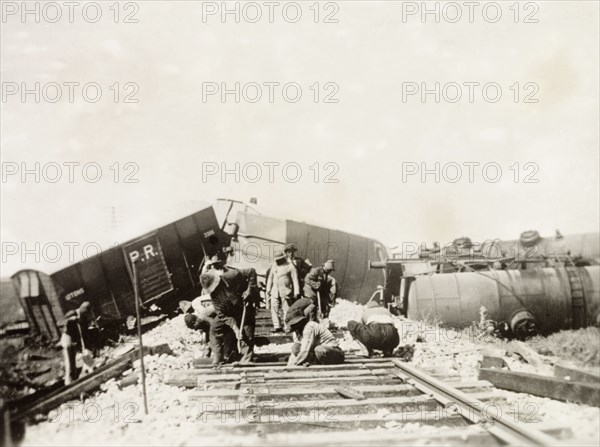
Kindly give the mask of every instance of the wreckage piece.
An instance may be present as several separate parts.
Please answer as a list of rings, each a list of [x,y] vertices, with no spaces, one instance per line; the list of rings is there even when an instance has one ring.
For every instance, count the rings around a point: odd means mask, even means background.
[[[495,387],[515,392],[524,393],[569,402],[579,403],[593,406],[600,407],[600,384],[594,384],[582,382],[568,381],[561,378],[551,377],[519,372],[485,368],[479,370],[478,378],[492,383]]]
[[[94,391],[109,379],[119,376],[128,369],[132,367],[133,363],[139,356],[139,350],[135,349],[108,363],[89,374],[76,380],[68,386],[53,388],[48,392],[41,392],[39,398],[33,400],[32,396],[28,396],[21,401],[15,401],[8,404],[11,419],[16,420],[20,420],[24,418],[33,417],[38,414],[43,414],[53,409],[58,407],[63,403],[69,400],[77,398],[83,393],[88,393]],[[168,345],[164,344],[144,348],[144,354],[153,355],[167,353],[171,352]]]

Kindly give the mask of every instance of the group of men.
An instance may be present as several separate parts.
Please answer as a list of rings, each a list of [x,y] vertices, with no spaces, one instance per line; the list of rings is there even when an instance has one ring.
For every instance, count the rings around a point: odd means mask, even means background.
[[[253,351],[256,308],[260,302],[260,295],[255,268],[239,269],[228,266],[217,256],[213,256],[202,268],[200,276],[202,295],[194,300],[189,313],[184,316],[184,321],[189,328],[204,332],[209,337],[210,353],[214,365],[236,361],[251,362]],[[337,285],[331,273],[335,270],[333,261],[326,261],[322,266],[313,268],[309,261],[296,257],[297,247],[293,244],[287,244],[282,251],[276,253],[274,262],[267,273],[265,293],[266,307],[271,309],[274,333],[295,331],[298,341],[312,337],[303,337],[304,328],[297,320],[296,310],[290,313],[292,306],[301,310],[302,314],[308,308],[307,319],[314,324],[308,325],[308,329],[312,329],[317,320],[328,316],[329,310],[337,295]],[[325,331],[330,335],[323,337],[325,343],[337,346],[337,341],[324,325],[320,333],[325,336]]]
[[[295,244],[286,244],[283,251],[275,253],[275,261],[267,273],[267,277],[265,293],[267,301],[266,305],[271,308],[274,332],[290,332],[291,328],[285,324],[286,316],[291,305],[302,297],[311,299],[315,305],[313,319],[316,319],[317,310],[320,314],[319,318],[327,318],[331,307],[338,296],[337,284],[332,274],[335,269],[333,260],[327,260],[322,266],[314,267],[309,261],[296,256],[297,248]]]
[[[271,310],[275,332],[293,332],[295,340],[288,363],[292,366],[315,363],[322,364],[336,364],[344,362],[345,356],[336,339],[329,329],[326,319],[337,294],[337,284],[331,273],[335,271],[333,261],[328,260],[321,267],[312,267],[309,261],[296,257],[297,249],[294,244],[288,244],[277,256],[268,272],[265,292],[266,304]],[[201,296],[192,301],[190,310],[184,317],[185,324],[191,329],[199,330],[208,336],[209,346],[207,354],[215,366],[236,361],[251,362],[253,354],[256,309],[261,301],[256,271],[252,268],[242,269],[226,266],[224,260],[215,256],[205,262],[200,275]],[[374,350],[382,351],[384,356],[390,356],[399,342],[399,336],[389,311],[373,301],[365,307],[361,321],[350,321],[347,326],[350,333],[360,346],[362,355],[370,357]],[[61,342],[65,359],[65,383],[69,384],[79,376],[75,360],[77,352],[81,352],[85,368],[86,360],[93,357],[93,329],[97,327],[89,302],[83,302],[79,308],[67,313]]]
[[[325,321],[338,293],[336,281],[332,274],[335,270],[333,261],[329,260],[319,267],[313,267],[309,261],[296,256],[297,248],[294,244],[287,244],[282,251],[276,253],[274,262],[267,272],[265,292],[266,306],[270,308],[274,327],[272,332],[292,332],[295,340],[289,360],[290,366],[314,363],[325,364],[343,363],[345,355]],[[183,317],[187,326],[208,334],[213,365],[236,361],[251,362],[254,344],[255,315],[260,299],[256,271],[252,269],[238,269],[227,266],[223,260],[215,256],[205,263],[199,279],[204,293],[192,302],[192,312]],[[399,340],[389,310],[380,307],[373,302],[368,305],[360,322],[352,321],[348,322],[348,329],[361,348],[361,355],[371,356],[374,350],[381,350],[385,356],[391,355]]]

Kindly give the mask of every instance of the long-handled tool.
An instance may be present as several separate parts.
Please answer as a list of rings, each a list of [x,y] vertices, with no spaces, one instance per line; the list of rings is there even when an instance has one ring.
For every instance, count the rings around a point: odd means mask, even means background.
[[[242,348],[242,342],[244,323],[245,323],[246,311],[248,303],[244,301],[243,308],[243,312],[240,326],[239,331],[239,335],[237,343],[238,350],[241,354]]]
[[[319,312],[318,319],[320,322],[323,318],[323,313],[322,309],[321,296],[320,291],[317,291],[318,306]]]

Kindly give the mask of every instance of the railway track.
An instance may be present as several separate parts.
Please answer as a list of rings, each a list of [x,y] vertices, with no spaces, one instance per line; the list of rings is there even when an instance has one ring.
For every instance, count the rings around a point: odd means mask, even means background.
[[[255,363],[230,365],[217,369],[198,361],[192,369],[174,372],[164,379],[169,384],[194,389],[188,399],[195,403],[200,430],[205,433],[206,440],[230,444],[248,444],[250,439],[259,439],[261,445],[279,445],[283,444],[316,445],[383,444],[396,445],[433,444],[454,445],[554,445],[559,442],[555,436],[566,435],[561,429],[543,431],[489,410],[499,408],[495,404],[502,399],[499,392],[487,381],[475,380],[466,382],[436,371],[423,371],[395,358],[361,358],[350,352],[342,365],[315,365],[308,367],[287,367],[284,354],[258,355]],[[270,321],[264,312],[258,314],[257,335],[266,336]]]
[[[474,445],[555,445],[561,430],[540,431],[523,422],[515,422],[486,408],[498,408],[493,404],[500,399],[497,391],[486,381],[459,382],[449,378],[444,380],[394,359],[375,358],[363,359],[350,355],[345,364],[302,367],[287,367],[284,362],[270,362],[228,366],[217,370],[205,365],[198,365],[194,369],[176,372],[166,379],[167,383],[196,389],[188,398],[196,403],[199,424],[205,432],[215,440],[227,435],[227,443],[245,443],[249,436],[258,437],[262,444],[272,445],[291,442],[303,445],[339,445],[363,443],[402,445],[429,443],[449,445],[459,444]],[[397,430],[410,425],[413,432]]]
[[[343,365],[315,365],[308,367],[288,367],[286,363],[287,353],[257,354],[255,363],[226,365],[216,370],[198,358],[192,368],[172,371],[162,379],[165,384],[187,388],[187,403],[195,409],[194,418],[201,444],[240,445],[357,445],[555,445],[572,434],[561,427],[541,429],[523,419],[497,411],[504,398],[502,393],[485,380],[466,381],[435,369],[421,370],[395,358],[362,358],[349,351]],[[12,409],[12,418],[18,419],[51,409],[60,396],[76,388],[72,385],[21,407]],[[263,311],[258,314],[257,335],[275,343],[286,343],[290,337],[285,334],[270,335],[270,317]],[[129,367],[134,353],[116,360],[112,368]],[[80,381],[99,381],[104,371],[100,370]]]

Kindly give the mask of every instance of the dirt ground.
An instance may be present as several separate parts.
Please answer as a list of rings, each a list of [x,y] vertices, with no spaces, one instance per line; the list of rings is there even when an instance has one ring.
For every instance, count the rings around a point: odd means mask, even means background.
[[[191,367],[194,358],[202,355],[204,348],[204,337],[187,329],[181,316],[166,321],[144,335],[144,343],[148,345],[167,343],[176,355],[147,356],[145,361],[148,373],[149,415],[144,414],[140,386],[130,386],[119,390],[117,380],[111,380],[104,384],[101,390],[82,402],[71,402],[52,412],[47,420],[27,427],[23,445],[121,445],[125,444],[146,445],[176,444],[189,445],[241,442],[239,438],[212,438],[210,427],[202,424],[198,404],[187,399],[193,391],[164,384],[162,379],[171,371]],[[412,364],[418,367],[440,370],[466,381],[476,379],[480,359],[486,350],[505,351],[511,342],[483,335],[473,328],[459,331],[396,318],[396,324],[401,336],[401,346],[413,346]],[[526,416],[530,422],[542,427],[552,426],[571,429],[575,439],[567,444],[574,445],[596,445],[600,435],[600,409],[517,393],[503,392],[506,399],[500,406],[502,412],[509,417]],[[534,339],[529,345],[542,355],[547,365],[536,366],[528,363],[518,355],[507,353],[505,357],[511,369],[543,374],[548,372],[552,362],[562,358],[583,365],[595,365],[599,348],[597,328],[590,328],[585,330],[561,332],[550,337]],[[332,309],[331,322],[342,327],[349,320],[360,316],[363,307],[346,301]],[[412,423],[408,424],[392,424],[383,429],[406,433],[422,432],[440,429],[428,427],[424,424]],[[258,352],[289,352],[291,345],[266,345],[255,350]],[[356,349],[355,342],[347,335],[341,342],[342,349]],[[260,445],[260,438],[244,437],[243,445]]]

